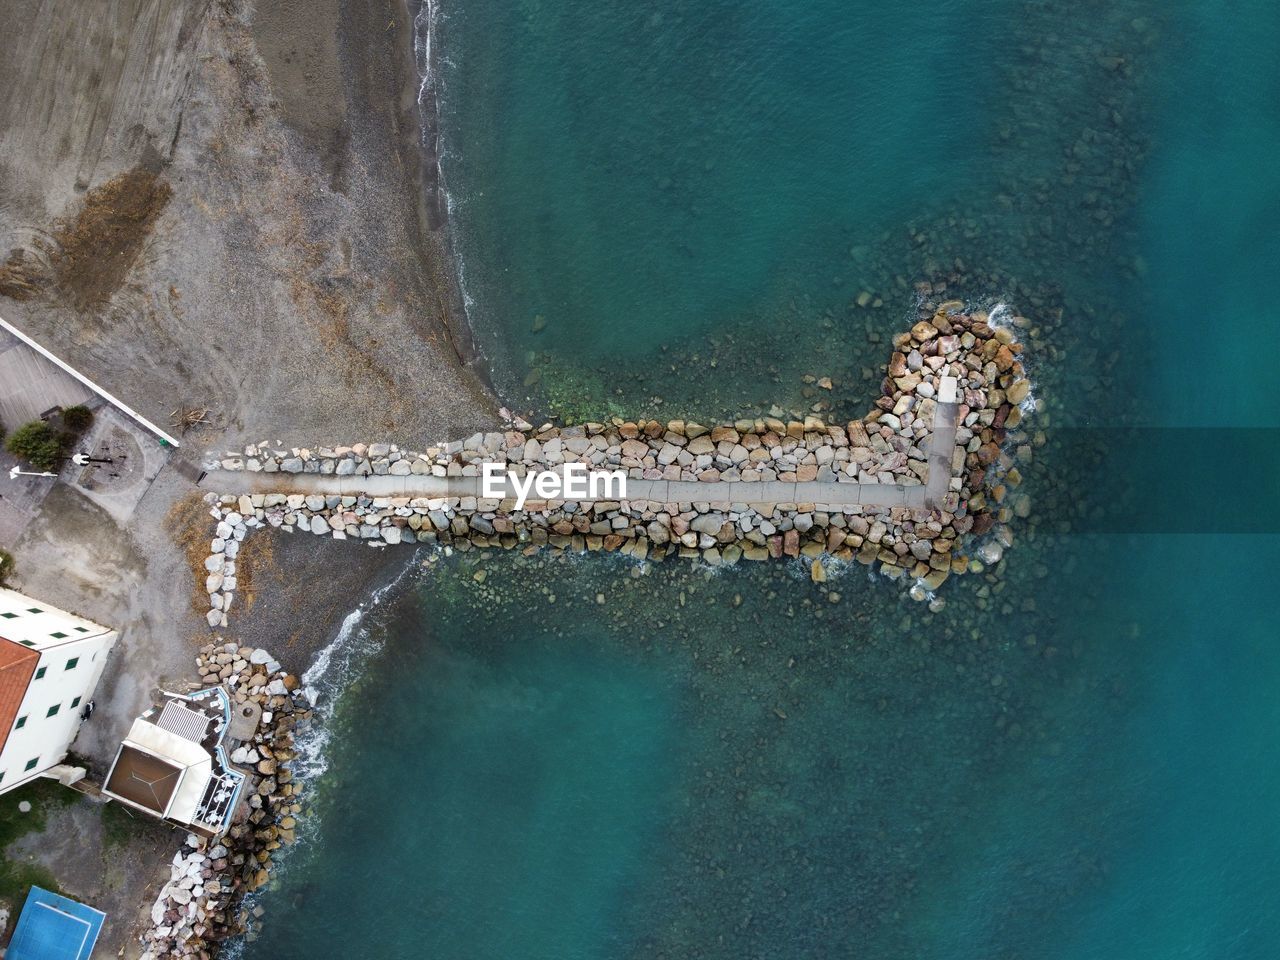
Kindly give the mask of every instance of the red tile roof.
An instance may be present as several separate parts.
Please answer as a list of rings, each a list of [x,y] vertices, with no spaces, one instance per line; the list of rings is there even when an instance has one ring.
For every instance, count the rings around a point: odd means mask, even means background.
[[[12,729],[40,656],[37,651],[4,638],[0,636],[0,753],[2,753],[9,734]]]

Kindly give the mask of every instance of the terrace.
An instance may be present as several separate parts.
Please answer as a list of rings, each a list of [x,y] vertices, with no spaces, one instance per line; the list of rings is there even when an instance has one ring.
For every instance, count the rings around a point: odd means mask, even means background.
[[[244,784],[244,775],[230,765],[223,744],[230,725],[230,702],[225,691],[219,686],[188,695],[166,694],[164,702],[137,719],[120,749],[102,792],[129,805],[210,838],[221,835],[229,825]]]

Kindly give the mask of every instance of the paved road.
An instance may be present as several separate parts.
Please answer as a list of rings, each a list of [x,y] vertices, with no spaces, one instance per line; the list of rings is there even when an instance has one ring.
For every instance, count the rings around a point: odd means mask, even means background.
[[[811,504],[832,506],[939,507],[949,488],[959,406],[954,402],[939,402],[929,443],[929,468],[926,484],[917,485],[856,483],[852,481],[804,482],[765,481],[759,482],[735,481],[702,482],[628,479],[626,500],[667,503],[758,504]],[[426,475],[341,476],[320,474],[287,474],[211,470],[200,486],[222,494],[281,492],[308,494],[441,498],[482,496],[480,477],[441,477]],[[575,498],[577,502],[621,498],[600,496]],[[507,489],[508,496],[515,498],[515,490]],[[531,496],[530,503],[543,502]]]

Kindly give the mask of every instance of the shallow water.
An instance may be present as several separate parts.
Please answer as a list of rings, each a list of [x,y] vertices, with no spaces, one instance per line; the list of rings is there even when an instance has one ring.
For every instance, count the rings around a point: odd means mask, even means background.
[[[616,559],[460,555],[440,562],[366,622],[370,655],[335,710],[311,830],[263,900],[267,917],[246,956],[597,958],[1266,958],[1280,952],[1280,770],[1274,745],[1280,660],[1265,604],[1280,536],[1225,536],[1197,514],[1174,533],[1154,522],[1096,536],[1102,475],[1141,478],[1139,518],[1185,479],[1178,456],[1229,462],[1200,432],[1170,432],[1162,443],[1095,450],[1061,426],[1280,427],[1271,371],[1280,328],[1266,312],[1276,241],[1280,25],[1261,2],[1234,5],[1230,17],[1187,2],[1068,5],[937,0],[915,5],[820,3],[784,11],[758,3],[469,3],[445,5],[437,21],[446,176],[476,329],[506,397],[569,414],[829,408],[839,415],[865,406],[891,336],[913,309],[917,280],[946,284],[936,295],[1008,300],[1026,315],[1045,440],[1024,472],[1035,509],[998,570],[946,583],[937,614],[859,568],[821,587],[789,565],[708,573],[676,562],[640,570]],[[1274,482],[1258,488],[1258,527],[1273,531]],[[802,373],[835,378],[832,394],[814,390]]]

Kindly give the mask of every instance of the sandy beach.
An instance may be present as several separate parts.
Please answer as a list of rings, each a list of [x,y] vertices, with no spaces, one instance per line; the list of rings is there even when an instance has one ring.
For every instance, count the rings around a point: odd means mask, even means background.
[[[0,544],[17,558],[11,585],[121,629],[121,639],[97,695],[99,710],[75,746],[99,779],[133,717],[150,703],[153,689],[193,679],[195,651],[211,634],[191,599],[195,574],[181,540],[208,539],[209,519],[198,490],[174,466],[198,462],[203,451],[263,440],[293,444],[381,437],[422,442],[459,436],[496,423],[496,408],[473,354],[421,143],[410,9],[400,0],[281,0],[254,13],[247,3],[132,0],[123,4],[56,2],[38,7],[5,0],[0,8],[11,27],[0,46],[0,85],[10,92],[0,110],[0,314],[163,428],[175,430],[175,411],[207,410],[123,522],[66,487],[56,486],[16,542]],[[301,673],[356,603],[410,561],[408,554],[272,534],[245,558],[252,584],[226,638],[271,649],[288,669]],[[95,904],[110,915],[99,949],[111,954],[128,945],[180,835],[142,822],[122,850],[106,844],[95,810],[82,801],[50,813],[45,833],[23,837],[21,856],[54,865],[65,891]],[[70,825],[86,838],[74,852],[39,840]],[[127,859],[155,870],[104,871],[103,862]]]

